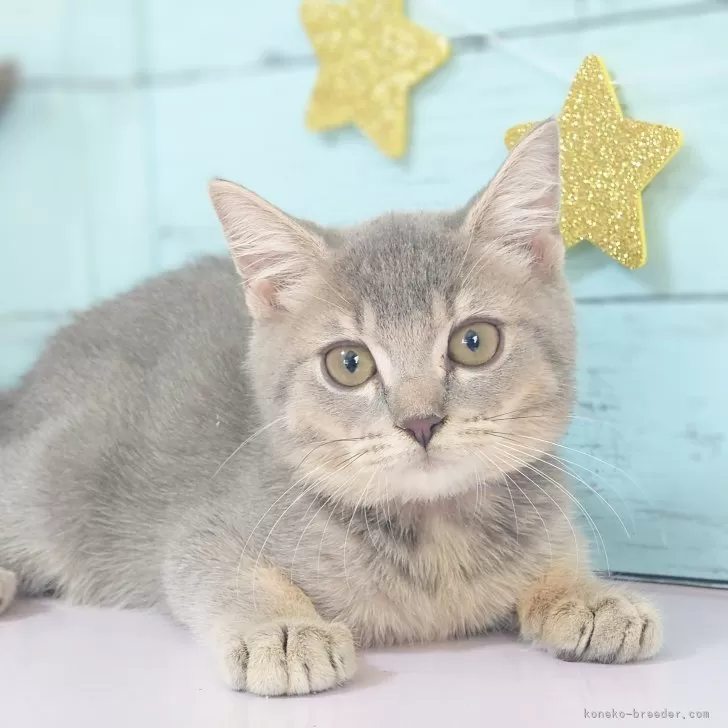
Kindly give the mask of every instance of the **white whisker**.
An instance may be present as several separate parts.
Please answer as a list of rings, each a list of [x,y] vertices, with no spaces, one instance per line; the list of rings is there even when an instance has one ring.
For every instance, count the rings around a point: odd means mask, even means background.
[[[519,546],[519,527],[518,518],[512,491],[508,483],[509,476],[506,471],[500,468],[495,462],[491,461],[503,478],[511,501],[514,518],[516,534],[516,542]]]
[[[296,555],[306,531],[316,518],[321,511],[326,506],[327,500],[324,498],[320,506],[312,517],[303,529],[296,545],[291,563],[290,572],[292,579]],[[350,465],[365,453],[360,453],[348,459],[348,465]],[[313,498],[302,519],[305,519],[311,508],[317,502]],[[345,483],[341,484],[335,488],[334,493],[338,493],[340,489],[346,486],[351,480],[347,480]]]
[[[542,487],[529,476],[521,470],[519,470],[520,474],[524,476],[531,483],[550,499],[565,519],[572,533],[574,541],[576,553],[576,563],[577,571],[581,556],[577,536],[577,535],[570,518],[555,499]],[[499,457],[506,466],[511,466],[512,464],[508,460],[503,453],[499,453]],[[515,464],[518,465],[517,461]]]
[[[217,469],[210,479],[210,481],[214,480],[227,463],[236,455],[240,452],[240,450],[244,447],[256,437],[276,424],[282,421],[285,418],[282,416],[273,420],[273,421],[262,427],[252,434],[237,447],[235,449],[222,463]]]
[[[547,463],[556,469],[571,477],[573,477],[581,483],[607,506],[615,516],[621,525],[627,536],[631,539],[632,535],[624,523],[622,518],[613,506],[592,486],[577,474],[572,471],[571,469],[567,470],[553,463]],[[546,457],[558,460],[558,458],[548,453],[542,453],[537,449],[518,444],[511,444],[506,446],[527,457],[532,457],[534,453],[539,453],[539,459]]]
[[[235,581],[236,587],[236,596],[239,588],[240,571],[246,554],[247,548],[252,538],[266,517],[276,505],[279,502],[292,490],[310,475],[304,476],[291,484],[282,494],[278,496],[258,520],[253,528],[250,532],[243,546],[238,562]],[[318,468],[324,467],[325,463]],[[317,470],[315,468],[312,473]]]
[[[363,490],[361,495],[353,509],[345,535],[343,550],[344,568],[345,579],[348,587],[349,585],[349,579],[347,569],[347,544],[350,531],[352,524],[357,512],[359,505],[364,499],[376,472],[375,471]]]
[[[257,606],[255,598],[256,588],[257,583],[256,578],[258,566],[268,541],[274,530],[278,524],[290,509],[303,497],[314,490],[319,483],[318,479],[314,481],[303,489],[284,510],[275,521],[265,538],[256,558],[252,571],[253,578],[252,595],[252,599],[254,607],[257,611]]]
[[[543,526],[546,536],[549,548],[549,557],[550,563],[553,563],[553,548],[548,528],[544,519],[538,509],[530,498],[520,486],[511,478],[513,485],[517,488],[530,504]],[[485,457],[490,464],[497,469],[499,468],[492,460],[492,459],[483,453],[474,452],[477,457]]]
[[[637,481],[625,471],[618,467],[589,453],[555,442],[534,437],[515,433],[506,433],[492,432],[495,434],[507,435],[511,437],[518,437],[546,444],[579,454],[589,458],[606,466],[621,474],[630,482],[637,487],[642,488]]]
[[[320,579],[321,558],[326,531],[337,509],[344,502],[347,488],[354,479],[361,473],[361,468],[354,471],[348,480],[339,485],[327,499],[327,501],[330,505],[330,512],[323,529],[321,535],[317,557],[317,577]]]
[[[302,491],[285,509],[278,517],[269,530],[258,553],[253,569],[253,574],[255,575],[260,560],[269,539],[276,527],[292,507],[303,497],[314,490],[324,480],[317,478]],[[332,478],[344,469],[350,465],[351,459],[347,459],[345,463],[337,468],[334,472],[327,474],[326,478]],[[255,606],[255,592],[256,584],[254,575],[253,588],[253,601]],[[361,456],[364,453],[361,453],[357,456]],[[324,463],[327,465],[330,463]]]
[[[568,497],[572,500],[584,515],[600,542],[605,558],[607,574],[610,570],[608,554],[605,543],[600,530],[593,519],[591,515],[579,500],[569,490],[556,480],[532,465],[511,454],[505,453],[501,454],[506,455],[512,459],[514,463],[520,467],[526,467],[542,477],[546,478],[550,482]],[[526,477],[533,482],[522,470],[518,470]]]

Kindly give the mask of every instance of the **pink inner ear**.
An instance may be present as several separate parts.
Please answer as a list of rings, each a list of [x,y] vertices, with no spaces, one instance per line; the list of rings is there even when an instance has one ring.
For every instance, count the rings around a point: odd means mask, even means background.
[[[250,284],[250,291],[255,298],[261,303],[272,308],[277,308],[277,292],[274,284],[271,280],[263,279],[261,280],[255,281]]]
[[[253,298],[259,303],[273,308],[277,307],[278,292],[273,278],[265,277],[266,270],[274,269],[279,261],[275,254],[262,252],[253,254],[237,256],[235,260],[241,274],[246,287]]]

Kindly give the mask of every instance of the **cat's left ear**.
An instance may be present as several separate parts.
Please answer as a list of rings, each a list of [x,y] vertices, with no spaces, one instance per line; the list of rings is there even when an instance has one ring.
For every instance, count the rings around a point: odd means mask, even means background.
[[[559,132],[557,120],[551,119],[534,127],[514,149],[489,185],[471,204],[466,217],[467,232],[474,239],[508,248],[532,261],[539,270],[550,271],[560,269],[563,263],[564,248],[559,229],[560,173],[559,166]]]
[[[210,196],[226,237],[231,256],[242,278],[248,307],[254,317],[259,319],[292,309],[324,256],[325,248],[323,240],[292,218],[251,191],[227,181],[215,180],[209,184]]]

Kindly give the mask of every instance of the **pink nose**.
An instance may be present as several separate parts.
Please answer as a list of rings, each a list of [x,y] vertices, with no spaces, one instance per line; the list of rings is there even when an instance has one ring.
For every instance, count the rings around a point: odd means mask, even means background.
[[[437,430],[441,425],[443,418],[435,415],[426,417],[408,419],[401,424],[400,428],[406,431],[424,448],[426,448]]]

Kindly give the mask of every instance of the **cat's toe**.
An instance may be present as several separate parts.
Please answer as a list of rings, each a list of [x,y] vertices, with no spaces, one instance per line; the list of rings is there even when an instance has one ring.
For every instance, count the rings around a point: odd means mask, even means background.
[[[544,620],[536,640],[550,649],[561,659],[608,663],[624,663],[650,657],[657,653],[661,645],[661,626],[658,614],[648,603],[630,595],[616,592],[605,591],[591,599],[579,597],[566,598],[554,604]]]
[[[302,620],[281,620],[256,627],[239,640],[235,646],[226,652],[224,663],[224,671],[228,682],[233,689],[269,696],[292,694],[299,695],[326,690],[348,680],[355,672],[355,654],[352,636],[348,629],[342,625]]]
[[[642,624],[642,631],[639,642],[639,649],[634,659],[647,659],[656,655],[661,650],[663,638],[661,617],[657,611],[650,603],[635,596],[629,596],[632,602],[636,608]]]

